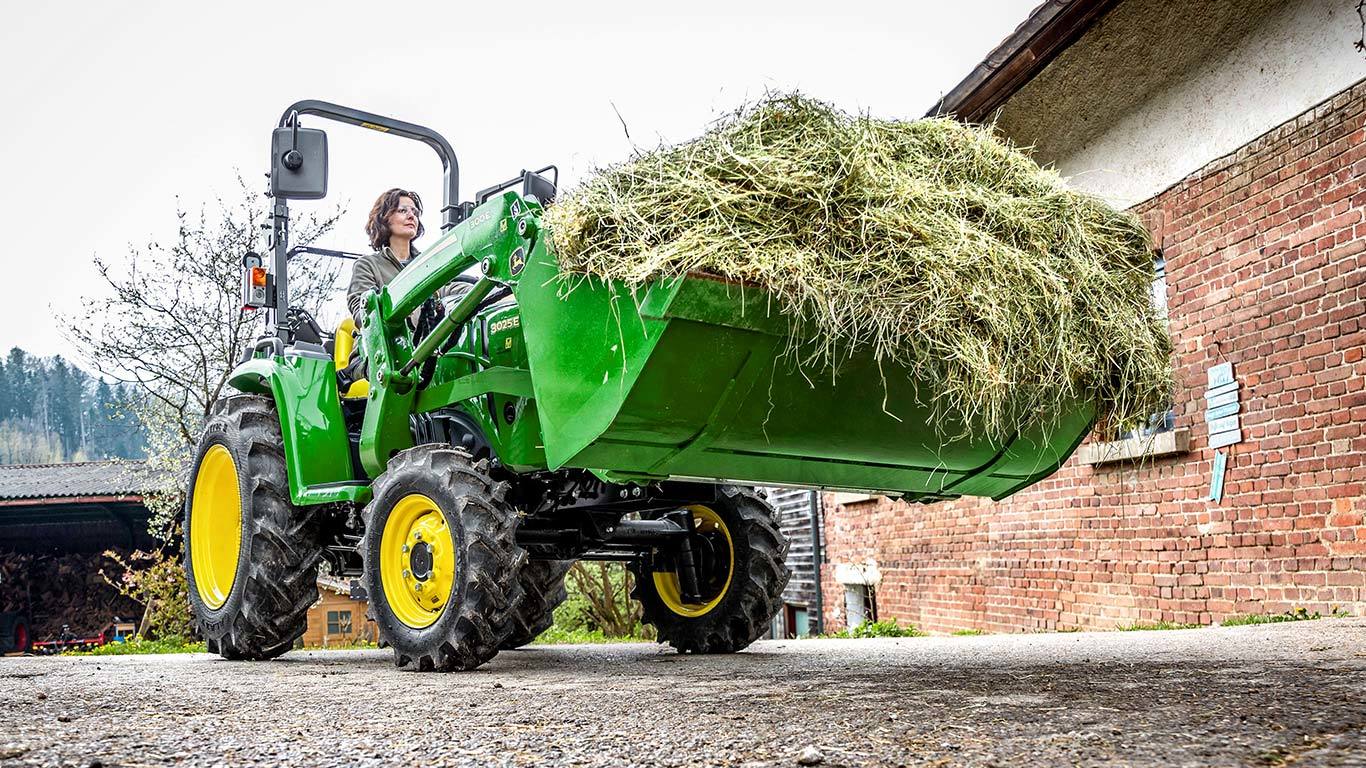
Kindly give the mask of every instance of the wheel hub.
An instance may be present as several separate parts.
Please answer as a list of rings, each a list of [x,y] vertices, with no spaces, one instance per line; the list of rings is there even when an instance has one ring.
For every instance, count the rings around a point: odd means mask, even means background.
[[[420,494],[411,494],[399,500],[392,508],[382,530],[380,549],[380,574],[386,600],[395,616],[407,626],[420,629],[431,625],[440,617],[450,599],[455,577],[456,564],[454,540],[441,509],[429,498]]]
[[[411,548],[410,557],[410,569],[413,576],[417,581],[427,581],[432,575],[433,558],[431,546],[425,542],[420,542]]]

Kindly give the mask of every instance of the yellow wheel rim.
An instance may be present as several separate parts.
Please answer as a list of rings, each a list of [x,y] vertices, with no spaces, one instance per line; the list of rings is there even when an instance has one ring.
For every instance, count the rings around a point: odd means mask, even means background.
[[[407,626],[418,629],[430,626],[438,619],[449,601],[455,577],[455,550],[454,541],[444,516],[438,506],[424,494],[409,494],[394,505],[385,523],[380,540],[380,576],[385,598],[395,616]]]
[[[678,577],[675,572],[653,573],[653,579],[657,594],[668,609],[681,616],[692,618],[703,616],[715,608],[727,594],[732,580],[734,568],[734,549],[732,537],[727,527],[719,515],[709,507],[697,505],[689,507],[692,512],[696,533],[712,540],[718,548],[723,548],[727,562],[724,580],[713,580],[708,584],[703,584],[699,590],[706,601],[702,603],[690,603],[684,602]]]
[[[202,601],[211,609],[221,608],[231,592],[237,573],[242,531],[242,509],[238,476],[232,454],[223,445],[213,445],[206,451],[197,471],[189,518],[191,558],[195,587]]]

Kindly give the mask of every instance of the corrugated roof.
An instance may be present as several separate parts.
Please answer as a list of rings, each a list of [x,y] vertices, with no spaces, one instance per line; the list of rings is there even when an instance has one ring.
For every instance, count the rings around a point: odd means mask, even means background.
[[[0,501],[9,500],[103,496],[139,496],[151,489],[153,479],[145,461],[126,461],[118,460],[36,465],[0,465]]]

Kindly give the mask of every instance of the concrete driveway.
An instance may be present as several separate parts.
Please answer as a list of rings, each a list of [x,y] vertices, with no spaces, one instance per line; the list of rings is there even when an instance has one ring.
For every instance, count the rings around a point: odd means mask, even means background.
[[[477,672],[437,675],[397,672],[388,651],[294,652],[270,663],[230,663],[208,655],[0,659],[0,768],[21,765],[289,764],[294,765],[1006,765],[1366,765],[1366,620],[1356,618],[1199,630],[863,640],[769,641],[734,656],[687,657],[653,645],[535,647],[503,654]]]

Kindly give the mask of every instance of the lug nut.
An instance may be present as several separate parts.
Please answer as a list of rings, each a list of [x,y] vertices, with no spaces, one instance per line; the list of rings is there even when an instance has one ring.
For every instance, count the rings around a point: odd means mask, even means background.
[[[405,568],[402,572],[402,574],[403,578],[408,579],[406,578],[411,578],[411,574],[410,570],[406,569]]]
[[[401,548],[401,551],[405,553],[409,552],[410,548],[408,544],[404,543]]]
[[[423,591],[423,584],[422,582],[418,582],[415,586],[415,590],[419,592]]]

